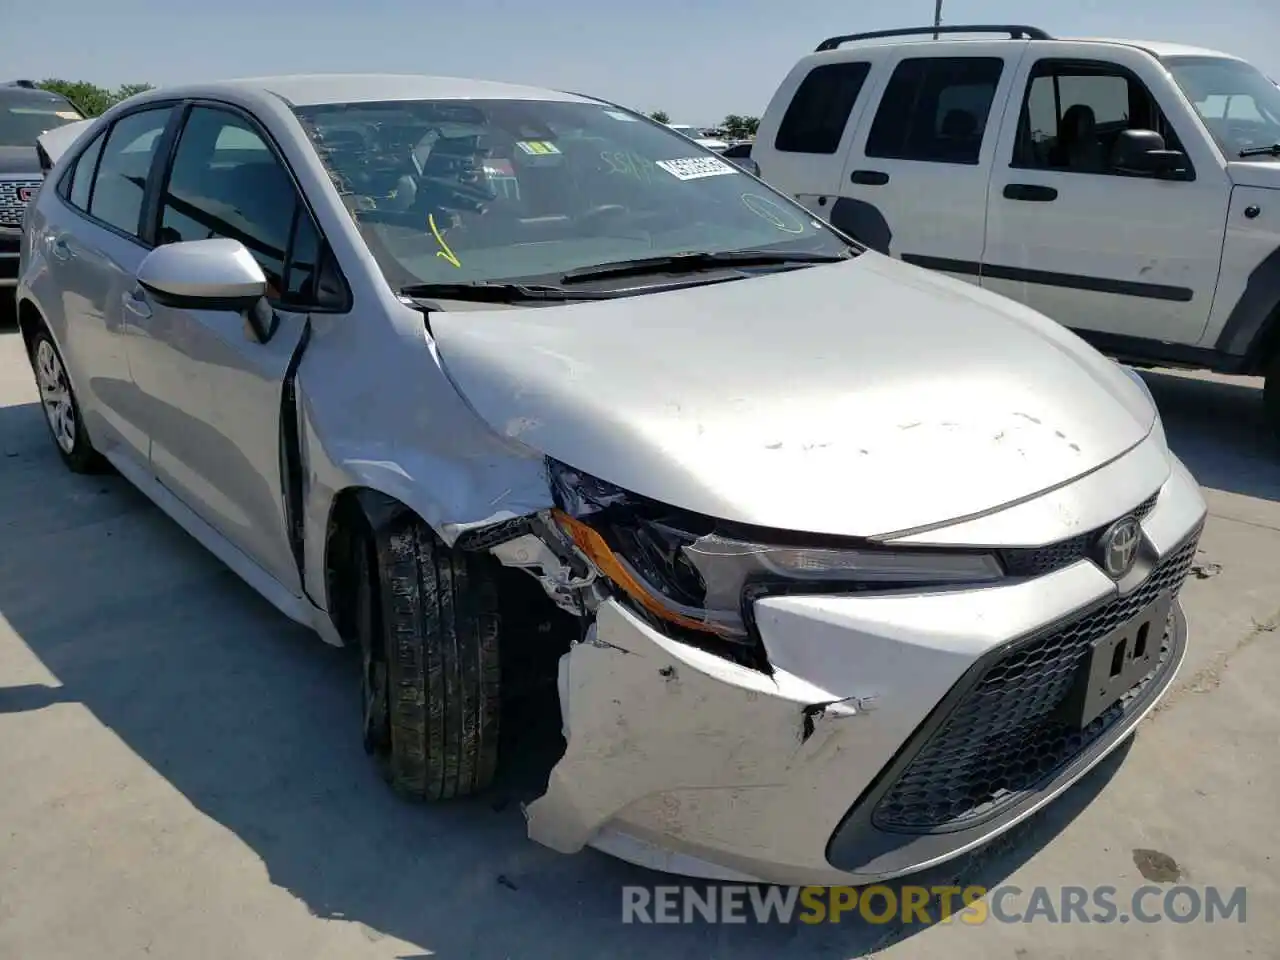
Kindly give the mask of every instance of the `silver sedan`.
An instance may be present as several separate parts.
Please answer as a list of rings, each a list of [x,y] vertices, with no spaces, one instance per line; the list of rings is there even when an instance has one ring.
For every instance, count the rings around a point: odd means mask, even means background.
[[[971,285],[868,252],[744,170],[631,110],[574,94],[457,79],[341,76],[262,79],[147,92],[43,147],[56,161],[27,217],[18,290],[19,316],[55,444],[73,471],[113,466],[288,617],[362,651],[363,740],[390,783],[406,796],[438,800],[478,793],[494,779],[505,698],[541,636],[529,617],[560,617],[548,682],[557,683],[565,746],[542,795],[527,810],[530,837],[565,853],[591,846],[661,870],[785,883],[837,884],[892,877],[952,858],[998,835],[1049,802],[1117,746],[1170,686],[1188,635],[1177,600],[1206,512],[1197,484],[1171,452],[1143,382],[1043,316]]]

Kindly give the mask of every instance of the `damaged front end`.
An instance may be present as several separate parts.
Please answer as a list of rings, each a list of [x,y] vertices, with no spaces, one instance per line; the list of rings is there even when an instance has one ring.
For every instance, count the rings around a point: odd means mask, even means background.
[[[1004,575],[997,558],[984,552],[900,550],[830,538],[794,537],[719,521],[648,500],[550,459],[548,479],[554,505],[535,515],[470,532],[458,541],[462,548],[488,551],[504,565],[531,574],[558,607],[580,618],[583,630],[559,663],[558,688],[566,750],[550,775],[547,792],[527,808],[530,837],[564,853],[592,845],[648,866],[716,876],[759,877],[755,862],[784,863],[795,858],[791,841],[738,860],[724,852],[732,837],[759,837],[769,832],[768,824],[736,822],[743,817],[770,818],[780,791],[803,790],[806,777],[829,777],[825,758],[874,740],[869,756],[886,758],[920,718],[910,710],[891,713],[888,724],[873,731],[844,730],[850,719],[875,710],[886,679],[918,657],[920,682],[934,698],[959,674],[962,658],[889,648],[901,645],[870,635],[863,650],[850,650],[850,625],[834,612],[825,628],[785,607],[790,600],[917,594],[922,590],[988,584]],[[875,770],[856,766],[838,776],[852,796]],[[795,864],[797,877],[813,878],[825,866],[819,861]],[[820,823],[843,811],[810,798]]]

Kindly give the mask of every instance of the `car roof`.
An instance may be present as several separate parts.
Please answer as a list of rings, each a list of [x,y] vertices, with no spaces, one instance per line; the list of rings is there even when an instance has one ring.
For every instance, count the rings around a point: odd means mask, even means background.
[[[1105,43],[1142,48],[1158,58],[1186,56],[1211,57],[1236,60],[1240,58],[1230,54],[1212,49],[1169,42],[1128,39],[1089,37],[1068,38],[1064,37],[1057,37],[1053,39],[1063,41]]]
[[[7,103],[69,103],[68,99],[63,95],[50,91],[19,86],[7,85],[0,85],[0,101]]]
[[[1039,39],[1012,41],[1007,38],[948,36],[937,41],[925,35],[919,38],[911,37],[877,37],[858,40],[850,40],[831,50],[817,51],[809,56],[826,58],[835,53],[872,47],[915,46],[928,46],[932,44],[976,43],[995,44],[1018,42],[1046,45],[1062,42],[1094,43],[1121,46],[1140,49],[1158,58],[1187,56],[1208,57],[1236,60],[1242,59],[1231,54],[1211,49],[1169,42],[1103,37],[1076,37],[1054,36],[1048,39]]]
[[[582,96],[549,89],[491,81],[438,76],[382,74],[343,74],[339,73],[242,78],[201,85],[202,90],[215,93],[221,90],[256,91],[274,94],[294,106],[314,106],[337,103],[401,100],[464,99],[542,100],[568,102],[593,102]]]

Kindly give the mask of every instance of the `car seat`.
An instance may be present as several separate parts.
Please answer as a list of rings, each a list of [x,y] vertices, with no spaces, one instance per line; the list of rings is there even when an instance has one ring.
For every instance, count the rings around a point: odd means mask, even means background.
[[[1092,108],[1084,104],[1073,104],[1063,115],[1059,128],[1058,140],[1051,154],[1052,167],[1080,172],[1106,172],[1105,154],[1096,129],[1096,116]]]

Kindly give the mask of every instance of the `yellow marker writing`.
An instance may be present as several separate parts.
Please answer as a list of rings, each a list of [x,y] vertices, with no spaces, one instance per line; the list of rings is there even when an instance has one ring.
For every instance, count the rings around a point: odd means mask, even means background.
[[[442,249],[437,252],[437,256],[445,259],[457,268],[461,268],[461,263],[444,239],[434,220],[434,214],[428,214],[428,224],[435,238]]]

